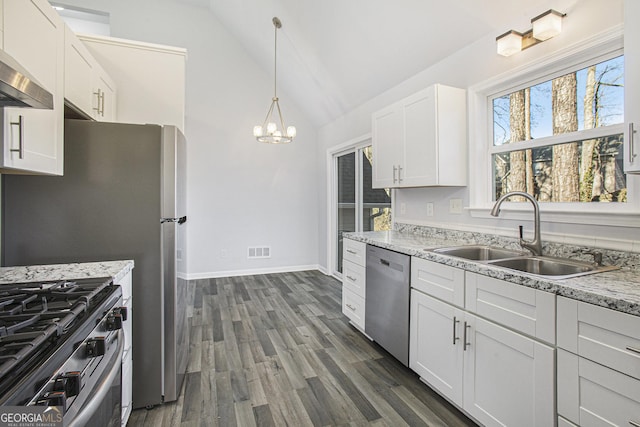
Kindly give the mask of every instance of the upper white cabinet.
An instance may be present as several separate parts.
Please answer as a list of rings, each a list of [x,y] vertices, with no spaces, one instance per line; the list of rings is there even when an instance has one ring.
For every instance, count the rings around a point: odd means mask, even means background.
[[[373,175],[373,188],[387,188],[433,186],[463,186],[467,184],[466,111],[466,94],[464,90],[437,84],[404,99],[372,115]]]
[[[64,92],[66,101],[81,114],[99,121],[114,121],[116,116],[116,87],[114,82],[90,53],[87,48],[77,37],[69,27],[65,26],[65,81]]]
[[[63,125],[64,115],[63,96],[64,75],[64,23],[46,0],[4,0],[2,4],[3,26],[3,49],[25,68],[46,89],[53,94],[54,107],[52,110],[6,107],[2,109],[2,158],[1,165],[3,173],[21,172],[62,175],[63,171]]]
[[[100,36],[78,35],[80,39],[117,85],[118,93],[116,101],[117,121],[129,123],[175,125],[184,132],[186,49]],[[109,109],[106,103],[104,109]]]
[[[640,173],[640,77],[640,33],[640,27],[637,23],[640,18],[640,3],[636,0],[626,0],[624,6],[624,38],[625,66],[625,121],[627,128],[625,133],[624,156],[624,168],[626,173]]]

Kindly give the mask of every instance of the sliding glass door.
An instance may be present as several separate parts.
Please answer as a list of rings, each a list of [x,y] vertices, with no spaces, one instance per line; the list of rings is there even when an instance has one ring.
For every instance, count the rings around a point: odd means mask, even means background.
[[[335,241],[335,259],[336,272],[342,273],[342,251],[343,233],[357,231],[378,231],[391,229],[391,198],[389,189],[372,189],[372,152],[371,145],[363,145],[334,155],[335,174],[334,179],[336,190],[334,194],[336,198],[333,202],[335,209],[336,236]]]

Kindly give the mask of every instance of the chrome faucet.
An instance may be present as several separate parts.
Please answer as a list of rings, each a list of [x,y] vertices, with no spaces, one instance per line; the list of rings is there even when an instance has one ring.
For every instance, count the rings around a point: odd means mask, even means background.
[[[526,198],[533,204],[534,210],[534,238],[531,242],[523,239],[523,230],[521,225],[520,228],[520,238],[519,243],[522,247],[531,251],[535,256],[542,256],[542,246],[540,234],[540,217],[539,206],[536,200],[529,194],[525,192],[516,191],[505,194],[498,199],[491,211],[491,216],[498,217],[500,210],[500,205],[507,199],[514,196],[520,196]]]

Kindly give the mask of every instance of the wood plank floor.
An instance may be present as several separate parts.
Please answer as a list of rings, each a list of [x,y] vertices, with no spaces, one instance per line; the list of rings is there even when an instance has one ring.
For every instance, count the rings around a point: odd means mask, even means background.
[[[373,425],[384,426],[476,426],[471,421],[423,384],[413,372],[403,366],[376,344],[371,342],[350,326],[341,312],[341,282],[316,271],[216,279],[196,280],[190,316],[191,345],[188,372],[178,401],[153,408],[133,411],[128,426],[304,426]]]

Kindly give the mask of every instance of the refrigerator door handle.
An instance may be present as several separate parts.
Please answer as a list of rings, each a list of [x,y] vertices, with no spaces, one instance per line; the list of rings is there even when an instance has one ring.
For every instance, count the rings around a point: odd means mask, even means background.
[[[183,217],[175,218],[161,218],[161,223],[165,223],[169,222],[178,223],[179,225],[184,223],[187,221],[187,217],[185,216],[181,216]]]

